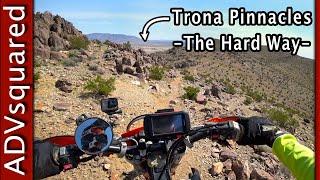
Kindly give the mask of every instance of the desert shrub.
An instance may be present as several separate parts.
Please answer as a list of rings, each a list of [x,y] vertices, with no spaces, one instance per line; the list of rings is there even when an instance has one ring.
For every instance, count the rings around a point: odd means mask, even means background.
[[[39,72],[35,72],[34,75],[34,82],[38,82],[38,81],[40,78],[40,73]]]
[[[193,82],[195,81],[195,77],[194,76],[190,74],[186,74],[184,77],[185,80]]]
[[[97,71],[99,69],[98,65],[94,64],[89,65],[89,68],[87,68],[91,71]]]
[[[267,113],[268,117],[272,120],[278,125],[281,127],[291,130],[293,128],[294,128],[298,126],[298,124],[297,120],[292,117],[289,113],[284,110],[276,108],[273,108],[267,111]]]
[[[77,57],[77,53],[74,51],[69,51],[68,56],[69,58],[76,57]]]
[[[252,102],[253,101],[252,98],[247,96],[244,102],[245,105],[250,105]]]
[[[34,62],[34,67],[41,67],[42,63],[41,63],[40,59],[35,59]]]
[[[87,49],[89,44],[89,42],[85,37],[79,36],[75,36],[71,38],[70,41],[70,48],[73,49]]]
[[[159,66],[154,66],[150,68],[150,71],[149,78],[153,80],[159,80],[163,79],[165,72],[164,68],[163,68]]]
[[[254,99],[256,102],[261,102],[264,98],[263,94],[257,91],[249,90],[248,89],[247,95]]]
[[[189,86],[184,88],[185,92],[182,97],[182,98],[191,100],[195,100],[197,96],[197,95],[200,91],[200,89],[196,87]]]
[[[62,60],[61,62],[63,66],[70,67],[75,67],[77,64],[77,62],[71,59],[64,59],[66,60]]]
[[[98,75],[99,76],[95,76],[97,77],[88,81],[87,82],[85,86],[85,90],[88,90],[95,94],[104,95],[108,96],[111,92],[115,90],[115,78],[112,78],[112,77],[106,80],[102,78],[102,77]]]
[[[226,81],[224,84],[225,84],[225,92],[229,94],[233,94],[232,95],[236,93],[236,91],[234,87],[233,87],[231,83],[230,85],[230,83]]]

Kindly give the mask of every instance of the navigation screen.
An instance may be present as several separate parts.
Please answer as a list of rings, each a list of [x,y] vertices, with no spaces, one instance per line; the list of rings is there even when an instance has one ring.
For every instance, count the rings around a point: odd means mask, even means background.
[[[176,115],[161,116],[157,117],[153,119],[152,118],[152,123],[153,131],[154,135],[175,134],[173,133],[183,133],[184,131],[184,116],[180,114]]]

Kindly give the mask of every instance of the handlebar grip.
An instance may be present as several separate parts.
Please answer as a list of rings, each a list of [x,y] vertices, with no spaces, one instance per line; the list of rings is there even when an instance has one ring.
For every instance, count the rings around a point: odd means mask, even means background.
[[[109,145],[108,152],[109,153],[120,153],[121,152],[121,148],[122,147],[118,146],[111,145],[110,147]]]
[[[210,134],[211,134],[209,130],[208,132],[206,131],[202,132],[198,132],[195,134],[190,136],[189,139],[190,143],[193,143],[199,140],[204,139],[210,136]]]

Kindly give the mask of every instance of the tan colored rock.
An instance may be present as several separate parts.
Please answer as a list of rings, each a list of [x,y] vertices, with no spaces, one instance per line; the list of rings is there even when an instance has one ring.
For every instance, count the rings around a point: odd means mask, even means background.
[[[213,177],[214,176],[221,174],[223,170],[223,163],[222,162],[218,162],[213,164],[211,170],[210,168],[210,173]]]

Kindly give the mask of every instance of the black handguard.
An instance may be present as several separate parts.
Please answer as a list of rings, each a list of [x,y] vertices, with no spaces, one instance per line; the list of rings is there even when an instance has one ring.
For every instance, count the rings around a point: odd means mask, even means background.
[[[245,118],[240,116],[240,120],[238,122],[244,129],[244,133],[240,139],[239,138],[238,144],[243,145],[267,145],[271,147],[272,147],[274,140],[281,135],[285,134],[287,132],[279,131],[281,130],[277,127],[268,119],[267,118],[254,116],[254,117]]]
[[[61,171],[66,170],[77,167],[79,160],[79,158],[82,154],[75,145],[69,145],[64,147],[60,147],[53,144],[47,141],[37,141],[35,142],[34,143],[34,179],[41,179],[59,174]]]
[[[37,141],[34,144],[34,179],[41,179],[58,174],[61,172],[59,165],[56,163],[53,157],[55,146],[49,142]]]

